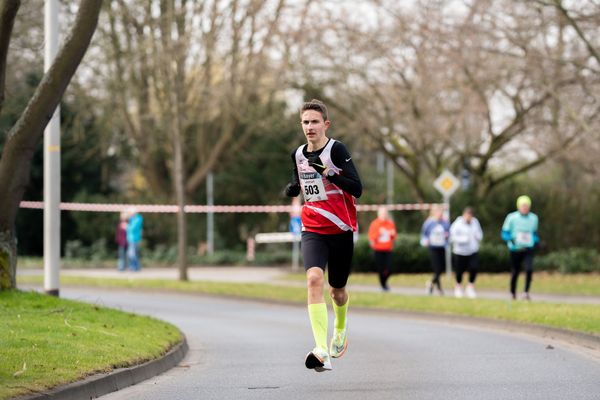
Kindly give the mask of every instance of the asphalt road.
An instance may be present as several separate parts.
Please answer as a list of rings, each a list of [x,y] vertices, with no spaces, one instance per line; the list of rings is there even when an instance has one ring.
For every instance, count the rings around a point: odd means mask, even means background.
[[[392,314],[349,311],[349,349],[344,357],[333,362],[333,372],[316,373],[303,367],[304,355],[314,346],[305,308],[258,302],[176,294],[158,294],[109,290],[62,288],[61,296],[83,300],[152,316],[171,322],[180,327],[187,337],[191,350],[181,365],[160,376],[106,396],[101,399],[288,399],[358,399],[527,399],[600,399],[600,360],[556,344],[550,349],[547,342],[527,337],[406,318]]]

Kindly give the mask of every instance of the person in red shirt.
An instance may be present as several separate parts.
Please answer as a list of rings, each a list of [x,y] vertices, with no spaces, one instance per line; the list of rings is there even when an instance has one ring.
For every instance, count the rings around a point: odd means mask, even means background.
[[[301,247],[307,280],[308,296],[308,311],[316,347],[306,355],[305,366],[318,372],[332,370],[330,357],[339,358],[345,353],[347,346],[347,331],[346,316],[349,302],[346,286],[350,271],[354,245],[353,234],[357,229],[355,199],[362,195],[362,185],[350,155],[343,143],[325,136],[331,122],[325,104],[318,100],[312,100],[303,104],[300,112],[301,124],[307,143],[300,146],[292,152],[291,156],[294,167],[291,183],[287,185],[285,192],[290,197],[296,197],[302,192],[304,199],[301,215],[302,226]],[[329,349],[327,345],[328,319],[327,307],[324,298],[324,271],[328,267],[328,279],[335,317],[333,337]]]
[[[395,239],[397,235],[395,224],[390,217],[386,207],[380,207],[378,210],[378,216],[370,225],[368,233],[369,243],[374,252],[376,265],[378,269],[380,283],[383,290],[388,292],[389,288],[387,282],[391,273],[392,261],[392,252]]]

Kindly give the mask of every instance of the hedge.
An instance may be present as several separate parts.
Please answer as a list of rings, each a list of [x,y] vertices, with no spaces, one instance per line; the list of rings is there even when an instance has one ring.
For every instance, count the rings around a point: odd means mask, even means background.
[[[287,265],[291,264],[291,244],[275,244],[273,245],[261,245],[256,250],[256,260],[247,263],[245,251],[217,251],[212,255],[199,256],[194,248],[190,247],[188,255],[189,265]],[[572,248],[543,255],[537,254],[533,265],[536,270],[556,271],[562,273],[575,273],[600,272],[600,255],[596,249],[582,248]],[[396,240],[393,255],[393,273],[422,273],[431,271],[428,250],[419,244],[419,236],[414,234],[400,234]],[[86,248],[78,241],[67,243],[65,256],[66,260],[76,260],[96,262],[116,260],[116,252],[107,248],[106,241],[102,239]],[[509,252],[504,244],[484,242],[479,250],[480,271],[495,273],[510,271]],[[361,235],[355,245],[352,270],[356,272],[367,272],[376,271],[373,253],[369,246],[367,236]],[[157,245],[152,249],[147,249],[142,245],[142,259],[145,264],[176,264],[177,252],[176,246]]]
[[[534,270],[555,271],[566,274],[573,273],[600,272],[600,254],[596,249],[582,248],[573,248],[536,256],[534,262]],[[419,235],[400,234],[396,240],[393,255],[393,273],[419,273],[431,271],[428,250],[419,244]],[[511,271],[509,253],[505,244],[482,242],[479,253],[480,267],[479,272],[497,273]],[[376,271],[373,253],[369,246],[367,238],[361,236],[355,246],[353,266],[353,272],[367,272]]]

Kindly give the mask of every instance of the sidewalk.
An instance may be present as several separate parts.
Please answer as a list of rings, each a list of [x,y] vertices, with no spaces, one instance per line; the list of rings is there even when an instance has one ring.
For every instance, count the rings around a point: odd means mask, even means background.
[[[260,267],[242,267],[188,267],[188,276],[191,281],[203,281],[245,283],[262,283],[282,285],[296,287],[304,287],[305,283],[285,279],[286,274],[290,273],[290,268]],[[98,268],[91,269],[63,269],[60,273],[64,276],[74,276],[95,278],[128,279],[157,279],[174,280],[178,279],[178,270],[174,268],[147,268],[137,272],[126,271],[120,272],[114,269]],[[550,294],[541,294],[534,291],[532,297],[534,301],[539,301],[557,303],[571,303],[600,305],[600,296],[581,296]],[[426,296],[425,288],[405,287],[392,287],[389,293],[416,296]],[[509,300],[509,292],[479,290],[478,298]],[[380,287],[373,285],[352,285],[351,278],[348,287],[349,291],[372,292],[381,292]],[[38,276],[43,275],[43,269],[18,269],[18,276]],[[452,297],[452,290],[447,290],[447,296]]]

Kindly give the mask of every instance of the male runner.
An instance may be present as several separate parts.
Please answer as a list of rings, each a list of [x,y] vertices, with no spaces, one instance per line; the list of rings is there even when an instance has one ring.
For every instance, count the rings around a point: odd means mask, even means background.
[[[305,202],[302,208],[302,230],[301,245],[307,279],[308,297],[308,312],[316,346],[306,357],[305,364],[307,368],[320,372],[332,369],[330,357],[341,357],[347,349],[347,330],[346,317],[348,306],[348,295],[345,288],[349,275],[353,252],[353,232],[357,230],[355,199],[362,194],[362,184],[349,152],[342,143],[326,136],[330,122],[325,104],[318,100],[311,100],[302,106],[300,114],[302,129],[308,143],[297,148],[292,154],[294,169],[291,183],[286,186],[286,196],[297,197],[302,190]],[[328,315],[323,293],[325,267],[329,266],[328,279],[335,317],[333,337],[328,351],[327,341],[328,325]]]

